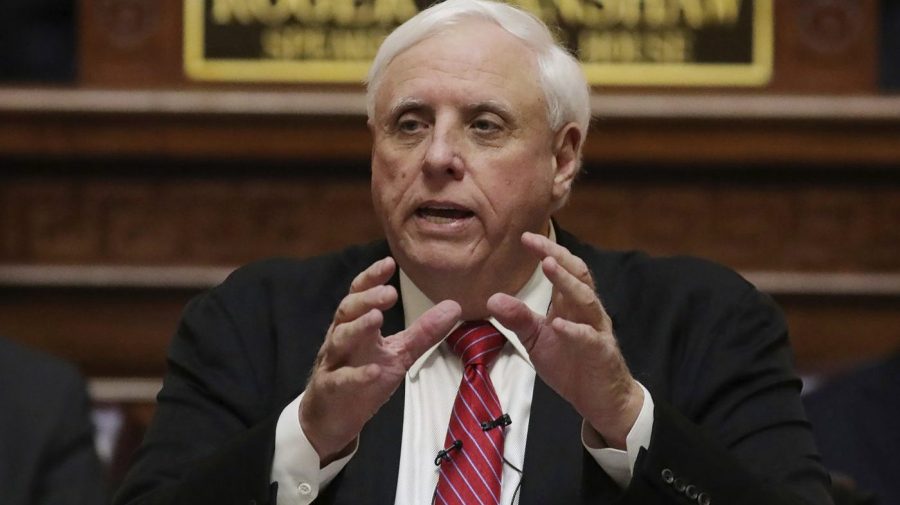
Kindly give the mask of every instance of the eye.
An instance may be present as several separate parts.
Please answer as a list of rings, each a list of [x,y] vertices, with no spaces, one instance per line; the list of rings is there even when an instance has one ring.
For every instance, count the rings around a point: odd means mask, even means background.
[[[420,126],[419,122],[411,119],[407,119],[399,122],[398,127],[399,130],[409,133],[416,131]]]
[[[427,124],[418,117],[411,114],[404,114],[399,117],[396,123],[396,127],[399,132],[406,134],[415,134],[428,127]]]
[[[489,134],[499,132],[502,128],[501,124],[497,121],[488,117],[478,117],[472,121],[471,126],[476,132]]]

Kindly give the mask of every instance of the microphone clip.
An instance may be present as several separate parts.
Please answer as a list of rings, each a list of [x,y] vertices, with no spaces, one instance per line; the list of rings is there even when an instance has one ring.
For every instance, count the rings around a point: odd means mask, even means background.
[[[463,444],[461,440],[458,439],[453,441],[451,445],[448,447],[439,451],[434,461],[435,466],[439,466],[444,461],[450,461],[450,452],[461,449]]]
[[[493,420],[489,421],[484,421],[480,423],[481,429],[484,431],[488,431],[497,427],[505,427],[511,425],[511,419],[509,415],[504,413],[499,417]]]

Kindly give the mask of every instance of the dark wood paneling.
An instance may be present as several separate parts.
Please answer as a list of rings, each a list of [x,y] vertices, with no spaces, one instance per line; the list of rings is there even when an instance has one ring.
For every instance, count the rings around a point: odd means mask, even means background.
[[[837,93],[873,93],[877,91],[878,68],[879,0],[774,0],[776,23],[775,68],[770,89],[798,92]]]
[[[108,173],[5,176],[0,191],[0,263],[7,265],[133,265],[233,265],[271,255],[308,256],[381,235],[371,209],[365,172],[326,177],[301,171],[267,176],[166,174],[124,177]],[[869,182],[812,171],[809,178],[798,181],[775,172],[726,178],[717,173],[673,173],[594,167],[577,186],[570,203],[560,214],[560,224],[591,242],[610,248],[647,250],[656,254],[686,253],[714,259],[739,269],[774,272],[855,272],[896,276],[900,270],[900,182],[885,176]],[[156,375],[161,373],[165,348],[185,301],[201,288],[140,285],[104,289],[83,287],[68,280],[57,286],[45,275],[40,285],[6,280],[0,288],[0,331],[79,362],[90,375]],[[857,282],[850,295],[840,295],[841,287],[808,289],[800,285],[778,292],[793,331],[799,366],[808,371],[831,371],[883,354],[900,345],[900,297],[897,290],[868,290]]]
[[[734,118],[730,120],[605,120],[601,117],[588,137],[584,149],[585,160],[597,163],[638,163],[714,165],[719,164],[867,164],[889,166],[897,166],[900,144],[900,125],[892,124],[857,122],[837,123],[825,121],[771,121]]]
[[[73,361],[89,376],[160,376],[164,370],[165,351],[184,306],[195,292],[189,291],[150,290],[57,289],[2,287],[0,291],[0,334]]]
[[[361,172],[343,177],[304,176],[199,178],[186,176],[132,177],[7,177],[0,189],[0,263],[35,264],[234,265],[269,255],[308,256],[381,236],[380,227],[371,209],[367,175]],[[742,270],[801,271],[900,272],[900,181],[884,178],[869,182],[846,180],[810,180],[740,181],[717,175],[707,178],[697,176],[629,175],[626,168],[613,172],[598,165],[576,187],[570,202],[559,214],[561,224],[591,242],[609,248],[646,250],[655,254],[689,254],[710,258]]]
[[[35,155],[57,157],[162,156],[204,159],[260,158],[265,159],[366,160],[370,150],[370,137],[363,117],[348,119],[317,117],[207,117],[77,113],[58,115],[36,114],[0,114],[0,152],[9,155]]]
[[[850,369],[864,362],[876,360],[900,349],[900,297],[856,297],[778,296],[777,300],[785,312],[788,321],[798,369],[805,373],[833,373]]]
[[[182,67],[182,0],[79,0],[79,81],[82,86],[89,86],[144,88],[177,85],[185,83]]]
[[[38,152],[46,156],[149,156],[196,157],[216,159],[255,158],[289,160],[299,158],[328,161],[367,160],[370,152],[371,140],[363,119],[341,121],[318,118],[274,121],[249,118],[220,118],[198,119],[185,118],[77,116],[63,118],[4,116],[0,125],[0,149],[7,154],[29,155]],[[900,158],[900,127],[896,125],[874,125],[856,124],[841,126],[814,124],[788,125],[783,124],[714,122],[644,122],[607,120],[597,124],[587,139],[584,154],[587,161],[614,163],[620,162],[677,164],[752,163],[836,163],[891,164]]]

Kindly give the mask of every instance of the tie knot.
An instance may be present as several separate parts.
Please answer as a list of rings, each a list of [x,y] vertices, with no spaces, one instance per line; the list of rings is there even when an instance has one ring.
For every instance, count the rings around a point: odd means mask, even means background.
[[[465,321],[448,336],[447,341],[451,348],[461,359],[464,366],[479,365],[489,366],[495,360],[506,341],[505,337],[487,320]]]

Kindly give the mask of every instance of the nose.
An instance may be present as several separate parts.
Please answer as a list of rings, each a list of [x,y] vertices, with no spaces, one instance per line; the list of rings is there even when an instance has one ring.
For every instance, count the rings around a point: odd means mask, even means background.
[[[434,128],[422,165],[423,172],[428,176],[437,177],[443,177],[448,176],[453,179],[459,180],[463,178],[465,166],[461,151],[461,140],[458,133],[451,127],[437,123]]]

